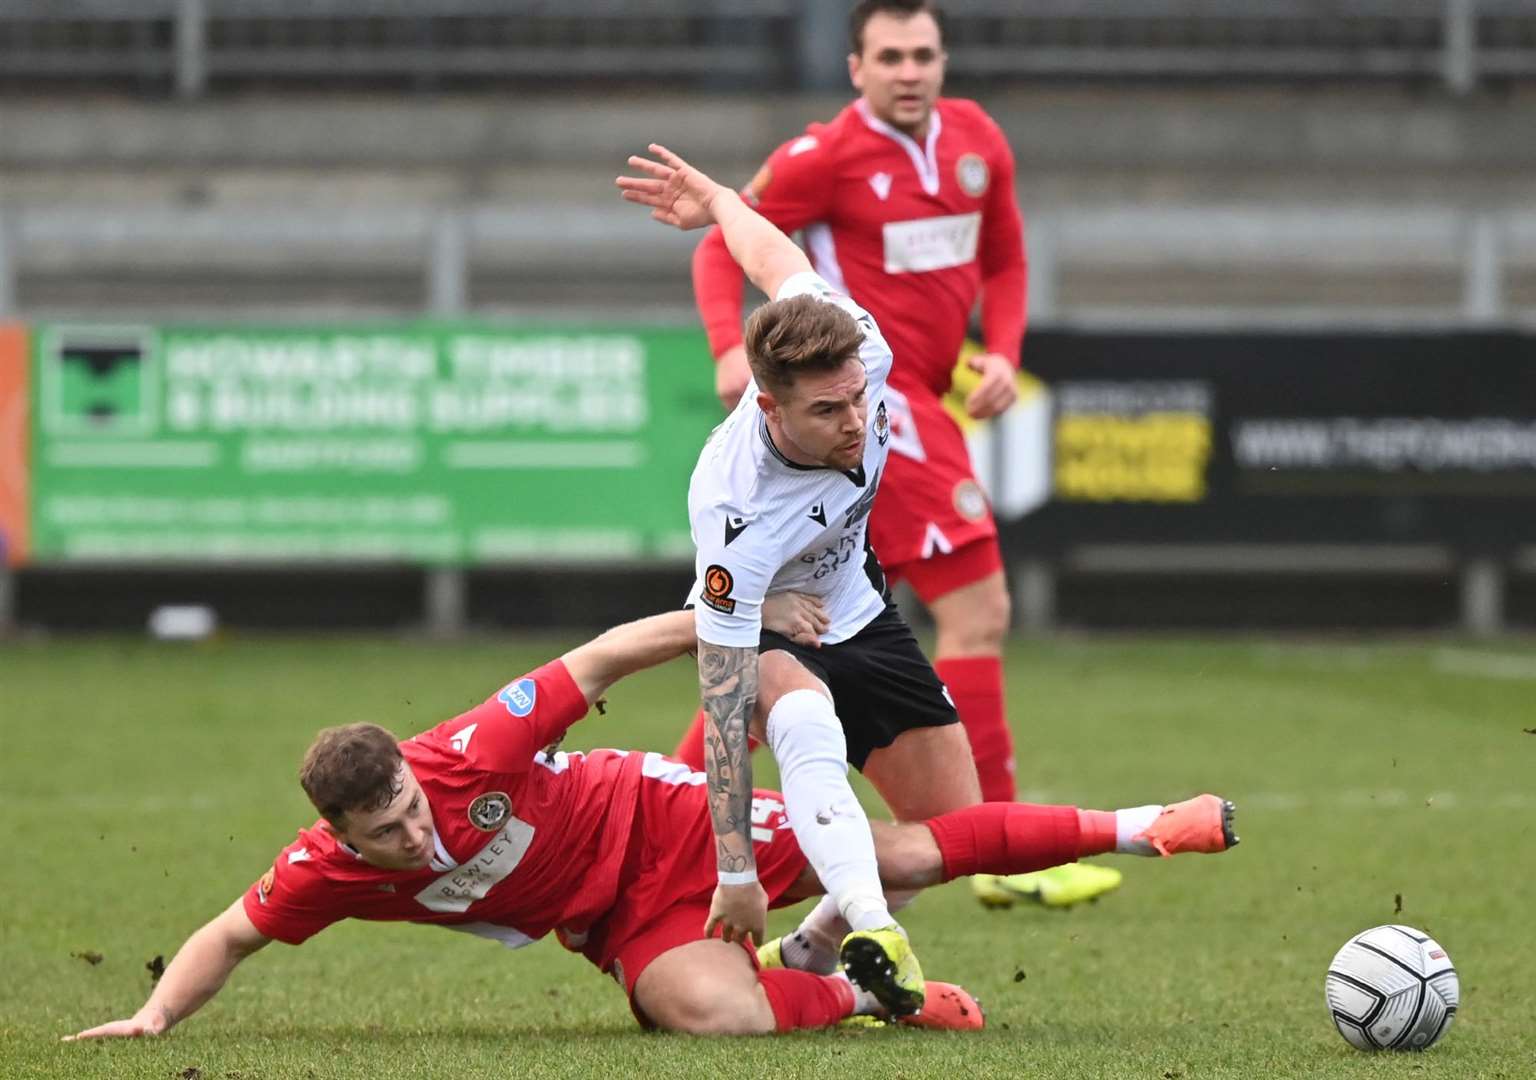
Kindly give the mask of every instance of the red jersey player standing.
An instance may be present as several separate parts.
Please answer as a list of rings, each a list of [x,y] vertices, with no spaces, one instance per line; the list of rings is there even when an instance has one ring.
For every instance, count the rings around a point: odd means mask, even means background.
[[[1001,652],[1011,612],[995,521],[973,471],[962,432],[942,405],[979,293],[985,350],[968,361],[981,378],[965,405],[974,419],[995,417],[1013,404],[1025,320],[1026,270],[1022,220],[1014,192],[1014,158],[998,125],[973,101],[940,97],[945,61],[938,11],[923,0],[863,0],[851,14],[850,78],[861,96],[826,124],[814,124],[772,154],[745,190],[756,210],[788,234],[799,230],[816,271],[874,315],[896,357],[888,388],[892,434],[888,466],[872,513],[869,537],[890,582],[907,580],[937,625],[934,668],[949,690],[969,739],[984,801],[1007,801],[1015,797],[1013,747],[1005,715]],[[692,278],[715,360],[717,393],[730,409],[750,378],[741,336],[743,280],[716,228],[696,250]],[[1089,899],[1119,885],[1120,873],[1108,868],[1075,865],[1022,879],[972,879],[982,901],[1005,905],[1022,893],[1057,906]],[[962,794],[928,785],[881,793],[898,819],[918,820],[963,802]],[[702,758],[698,719],[676,753],[696,765]]]

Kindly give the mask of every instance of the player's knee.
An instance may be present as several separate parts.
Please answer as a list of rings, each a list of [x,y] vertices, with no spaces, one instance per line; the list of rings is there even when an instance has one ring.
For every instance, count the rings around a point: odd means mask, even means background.
[[[847,756],[846,737],[831,702],[815,691],[797,690],[781,698],[769,714],[766,728],[767,740],[782,773],[809,764],[833,763],[846,771]]]
[[[939,650],[946,653],[965,655],[989,655],[999,651],[1010,627],[1012,614],[1010,597],[1003,579],[999,575],[988,587],[972,590],[963,604],[935,605],[934,614],[940,639],[948,647]]]
[[[830,692],[822,681],[791,654],[779,649],[772,649],[759,656],[757,703],[765,716],[786,696],[800,690],[809,690],[820,694],[830,701]]]

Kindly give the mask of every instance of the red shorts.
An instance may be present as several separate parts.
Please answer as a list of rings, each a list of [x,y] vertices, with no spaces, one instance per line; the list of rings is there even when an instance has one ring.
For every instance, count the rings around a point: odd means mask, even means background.
[[[660,755],[649,755],[633,828],[639,841],[638,853],[625,868],[614,907],[592,927],[580,952],[624,987],[639,1022],[649,1027],[649,1022],[634,1005],[634,985],[641,974],[662,952],[701,939],[716,883],[715,839],[708,811],[703,775]],[[759,879],[773,907],[795,903],[783,897],[808,866],[790,827],[779,792],[756,789],[753,805],[753,839]],[[755,967],[756,953],[746,949]]]
[[[870,541],[891,583],[907,577],[925,602],[995,572],[1003,565],[997,543],[997,528],[987,498],[975,477],[963,433],[937,397],[920,388],[907,395],[888,386],[886,396],[892,432],[887,462],[870,520]],[[938,567],[969,548],[973,549],[946,572]],[[919,564],[933,562],[936,573],[924,573]]]

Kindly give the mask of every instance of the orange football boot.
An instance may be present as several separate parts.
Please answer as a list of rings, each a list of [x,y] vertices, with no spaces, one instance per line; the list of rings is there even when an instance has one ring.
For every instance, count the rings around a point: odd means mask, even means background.
[[[985,1025],[985,1015],[981,1005],[968,991],[958,985],[928,980],[925,984],[925,995],[923,1007],[916,1013],[900,1017],[897,1023],[936,1030],[962,1031],[981,1030]]]
[[[1164,858],[1181,853],[1217,853],[1230,849],[1240,841],[1231,828],[1236,809],[1232,802],[1211,794],[1204,794],[1166,806],[1152,824],[1132,839],[1149,844]]]

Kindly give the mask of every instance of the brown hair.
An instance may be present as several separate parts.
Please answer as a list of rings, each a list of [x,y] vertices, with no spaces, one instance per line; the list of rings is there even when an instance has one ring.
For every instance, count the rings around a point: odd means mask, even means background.
[[[850,16],[849,26],[851,50],[855,55],[863,55],[863,35],[866,24],[875,14],[888,13],[903,21],[923,12],[928,13],[934,20],[939,30],[941,41],[944,35],[944,21],[942,13],[935,5],[927,0],[863,0],[854,7]]]
[[[759,386],[773,395],[791,387],[798,373],[836,371],[850,358],[857,357],[864,335],[851,315],[839,307],[809,295],[802,295],[765,304],[753,312],[744,330],[744,343],[751,368]]]
[[[371,723],[355,723],[321,730],[306,752],[299,775],[301,785],[318,812],[333,824],[341,825],[346,811],[382,809],[401,791],[398,781],[403,758],[394,736],[384,728]]]

